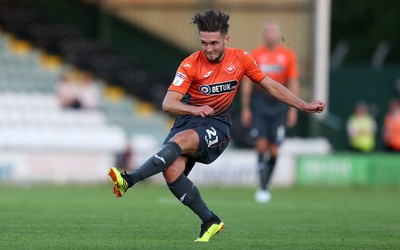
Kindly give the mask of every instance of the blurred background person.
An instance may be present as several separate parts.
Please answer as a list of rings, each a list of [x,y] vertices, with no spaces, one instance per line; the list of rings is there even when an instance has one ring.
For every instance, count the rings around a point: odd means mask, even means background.
[[[70,75],[66,74],[66,75],[61,76],[56,90],[57,95],[60,106],[63,108],[80,109],[82,106],[79,100],[78,95],[78,91],[77,84],[74,83]]]
[[[386,150],[391,151],[400,151],[400,101],[396,99],[393,99],[390,104],[389,111],[386,115],[384,120],[383,137],[384,145]]]
[[[127,141],[124,149],[120,151],[116,154],[116,160],[115,158],[116,163],[116,167],[120,172],[124,172],[124,171],[128,172],[132,172],[134,170],[133,165],[133,150],[130,141]]]
[[[99,100],[100,92],[97,85],[95,83],[91,73],[87,71],[83,71],[80,76],[80,80],[78,84],[78,98],[81,103],[82,107],[85,109],[97,109],[99,104]]]
[[[247,128],[252,127],[250,134],[255,140],[255,145],[258,156],[258,169],[260,180],[259,187],[255,195],[255,201],[263,203],[268,202],[271,198],[269,187],[271,177],[277,160],[278,152],[278,148],[285,138],[285,131],[286,127],[292,127],[296,125],[297,121],[297,111],[283,103],[279,102],[269,94],[265,95],[258,86],[253,92],[253,85],[247,77],[242,81],[242,95],[241,102],[242,106],[241,119],[242,125]],[[271,78],[284,85],[297,96],[299,93],[299,78],[297,62],[295,52],[280,43],[281,39],[281,35],[280,24],[276,21],[268,21],[264,23],[263,32],[263,36],[264,44],[251,52],[260,69],[264,72]]]
[[[376,143],[376,139],[377,125],[374,117],[370,113],[367,104],[364,102],[360,102],[356,104],[354,112],[347,120],[347,130],[348,142],[350,147],[353,151],[360,152],[370,152],[374,150]]]
[[[61,107],[65,108],[78,109],[97,109],[99,104],[99,100],[100,92],[93,80],[91,73],[85,71],[78,74],[74,76],[67,74],[61,77],[56,91]]]

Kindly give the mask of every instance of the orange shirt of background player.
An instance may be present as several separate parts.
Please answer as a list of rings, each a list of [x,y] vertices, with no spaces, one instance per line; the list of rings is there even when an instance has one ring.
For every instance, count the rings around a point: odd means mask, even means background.
[[[265,46],[261,46],[255,49],[251,53],[259,67],[267,76],[280,83],[286,85],[289,79],[298,78],[298,71],[295,54],[289,49],[279,44],[274,50],[270,50]]]
[[[396,113],[393,112],[389,114],[385,117],[384,126],[385,124],[385,134],[384,138],[385,144],[389,146],[393,149],[397,151],[400,151],[400,111]]]

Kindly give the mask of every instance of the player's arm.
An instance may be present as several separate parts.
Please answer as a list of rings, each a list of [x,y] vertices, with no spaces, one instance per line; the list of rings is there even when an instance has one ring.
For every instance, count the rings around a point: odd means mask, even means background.
[[[290,107],[288,112],[287,119],[287,125],[289,128],[294,127],[297,123],[297,109]],[[293,78],[288,81],[288,88],[294,95],[299,96],[299,82],[298,78]]]
[[[184,95],[176,91],[168,91],[163,101],[162,106],[163,111],[174,115],[190,115],[199,116],[203,117],[212,115],[215,112],[212,108],[207,105],[203,106],[196,106],[183,103],[181,101],[184,96]]]
[[[252,114],[250,105],[251,103],[251,97],[253,88],[253,84],[249,78],[245,77],[243,77],[243,79],[241,83],[241,120],[243,126],[246,127],[250,127],[252,118]]]
[[[279,83],[266,76],[265,78],[258,83],[261,88],[266,91],[274,97],[280,101],[292,107],[305,112],[321,112],[325,109],[325,104],[321,101],[317,100],[310,103],[306,103],[295,95],[288,89]]]
[[[289,50],[288,49],[287,58],[288,62],[287,69],[288,79],[287,86],[288,88],[294,95],[299,96],[299,90],[300,88],[299,83],[298,68],[296,55],[293,51]],[[297,109],[293,108],[290,108],[287,115],[287,127],[292,127],[296,125],[297,121]]]

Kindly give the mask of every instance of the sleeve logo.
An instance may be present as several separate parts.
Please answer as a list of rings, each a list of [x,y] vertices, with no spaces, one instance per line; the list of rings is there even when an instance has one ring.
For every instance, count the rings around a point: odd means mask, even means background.
[[[178,86],[180,86],[186,78],[186,75],[180,72],[177,72],[177,73],[173,81],[173,85]]]

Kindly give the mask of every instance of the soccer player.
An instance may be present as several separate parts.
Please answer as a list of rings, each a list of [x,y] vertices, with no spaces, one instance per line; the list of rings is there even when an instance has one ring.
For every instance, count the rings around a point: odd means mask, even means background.
[[[187,176],[197,161],[208,164],[218,158],[228,145],[230,139],[232,102],[238,90],[238,86],[244,74],[275,97],[291,106],[306,112],[323,112],[325,105],[322,101],[307,103],[298,98],[280,84],[272,80],[259,70],[252,57],[243,50],[226,47],[229,41],[228,28],[229,15],[219,11],[208,10],[201,13],[196,13],[192,19],[192,23],[198,26],[201,50],[194,53],[182,61],[177,70],[176,75],[167,92],[162,105],[164,111],[177,116],[174,125],[165,140],[162,148],[137,169],[131,173],[121,173],[115,168],[109,169],[109,174],[114,184],[113,191],[117,197],[123,196],[128,188],[145,179],[158,173],[162,172],[168,187],[175,197],[195,213],[202,221],[200,234],[195,242],[208,242],[212,236],[224,228],[224,224],[218,216],[210,210],[202,198],[198,189]]]
[[[250,134],[255,140],[255,147],[257,152],[258,172],[260,178],[259,187],[256,192],[255,197],[256,202],[265,203],[271,199],[271,194],[269,190],[270,180],[277,160],[278,150],[285,137],[285,131],[286,127],[292,127],[296,125],[297,121],[297,110],[294,106],[290,107],[285,103],[281,102],[270,93],[266,94],[262,85],[253,89],[253,85],[249,78],[244,77],[242,82],[241,99],[242,108],[241,119],[242,125],[247,128],[251,127]],[[251,54],[260,68],[267,76],[285,86],[295,95],[298,95],[299,84],[298,75],[298,70],[295,53],[290,49],[284,46],[280,43],[281,35],[279,22],[274,21],[269,21],[264,23],[263,33],[264,44],[251,52]]]

